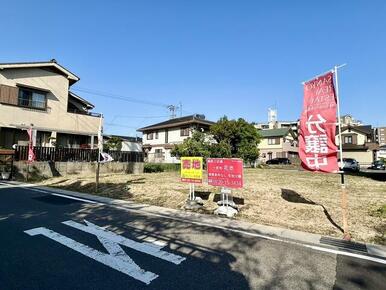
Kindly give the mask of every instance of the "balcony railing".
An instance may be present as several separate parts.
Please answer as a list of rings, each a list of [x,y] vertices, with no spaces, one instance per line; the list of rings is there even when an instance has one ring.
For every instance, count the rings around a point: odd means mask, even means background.
[[[88,112],[84,111],[74,110],[68,109],[67,112],[70,113],[84,115],[95,117],[101,117],[102,115],[103,114],[92,112]]]

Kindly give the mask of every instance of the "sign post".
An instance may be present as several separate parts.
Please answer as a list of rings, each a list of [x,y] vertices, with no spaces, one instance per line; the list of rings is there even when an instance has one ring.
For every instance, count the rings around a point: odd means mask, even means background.
[[[186,208],[189,209],[197,208],[202,206],[202,201],[198,198],[196,198],[195,193],[195,184],[202,183],[202,179],[203,175],[202,173],[203,169],[203,157],[181,157],[181,181],[189,184],[189,197]]]
[[[217,214],[223,214],[229,217],[233,217],[237,212],[237,207],[233,201],[232,196],[230,199],[231,189],[234,188],[243,188],[243,159],[225,158],[207,158],[208,184],[214,186],[221,186],[221,201],[219,202],[220,206],[215,212]]]

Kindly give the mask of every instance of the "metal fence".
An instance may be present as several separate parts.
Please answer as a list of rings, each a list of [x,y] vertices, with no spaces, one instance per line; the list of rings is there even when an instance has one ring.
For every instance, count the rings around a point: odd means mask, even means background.
[[[43,147],[35,147],[33,148],[36,160],[37,161],[45,161],[64,162],[73,161],[84,162],[88,162],[97,161],[98,155],[98,149],[89,149],[67,148]],[[113,157],[114,161],[125,162],[144,162],[144,157],[142,152],[126,151],[107,150],[103,151],[109,154]],[[15,153],[15,160],[17,161],[28,160],[28,146],[17,146]]]

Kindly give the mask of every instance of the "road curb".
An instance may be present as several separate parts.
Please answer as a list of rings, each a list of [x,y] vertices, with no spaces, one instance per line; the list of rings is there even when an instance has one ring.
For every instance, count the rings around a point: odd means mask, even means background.
[[[33,187],[38,189],[89,200],[105,205],[123,208],[130,211],[137,211],[167,218],[183,220],[192,223],[199,223],[209,227],[221,227],[242,233],[249,233],[264,238],[268,237],[273,240],[286,240],[313,245],[327,247],[331,247],[320,243],[321,235],[282,228],[246,222],[241,220],[229,219],[213,215],[201,214],[193,212],[167,208],[151,205],[137,203],[130,201],[109,198],[100,196],[61,189],[57,188],[21,183],[11,182],[15,185],[24,185],[27,187]],[[386,259],[386,247],[381,245],[371,244],[365,243],[369,255]]]

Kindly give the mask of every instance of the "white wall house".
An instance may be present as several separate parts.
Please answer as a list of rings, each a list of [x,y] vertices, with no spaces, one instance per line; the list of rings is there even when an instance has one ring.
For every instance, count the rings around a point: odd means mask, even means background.
[[[172,157],[170,153],[175,144],[180,144],[187,138],[191,137],[194,130],[200,130],[207,131],[214,122],[206,120],[204,115],[195,114],[193,115],[171,119],[166,121],[141,128],[137,131],[143,132],[143,150],[144,150],[147,162],[162,163],[179,163],[179,161],[176,157]]]
[[[54,60],[44,62],[10,63],[0,63],[0,147],[11,148],[13,144],[24,145],[28,144],[28,136],[26,130],[32,125],[37,134],[36,146],[53,146],[79,148],[80,147],[89,148],[94,146],[99,127],[100,115],[89,112],[95,107],[90,103],[69,90],[72,85],[79,81],[79,77],[60,65]]]

